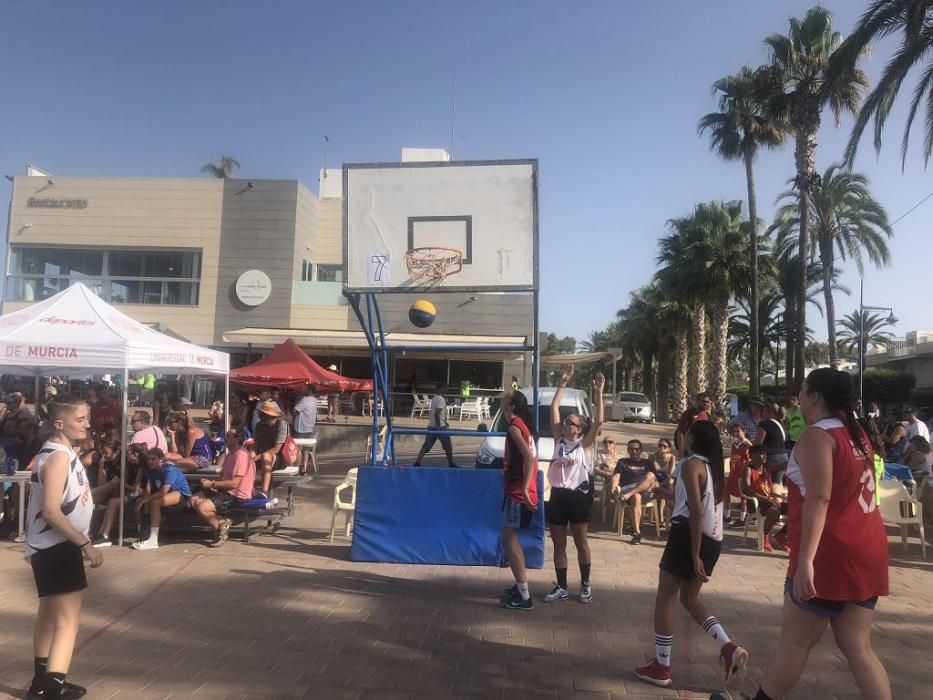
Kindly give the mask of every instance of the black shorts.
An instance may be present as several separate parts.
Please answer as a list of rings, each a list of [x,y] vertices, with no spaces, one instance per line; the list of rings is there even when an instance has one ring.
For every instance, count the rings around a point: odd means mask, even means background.
[[[430,452],[430,451],[438,440],[445,451],[452,451],[452,445],[450,437],[446,435],[426,435],[422,448],[425,453]]]
[[[70,593],[88,588],[81,548],[69,541],[65,541],[46,549],[38,551],[29,558],[33,571],[37,590],[39,598]]]
[[[668,539],[659,564],[660,569],[678,577],[689,580],[695,578],[692,554],[691,532],[689,522],[685,520],[674,520],[671,525]],[[700,557],[707,575],[711,576],[721,552],[721,542],[702,534]]]
[[[774,508],[773,504],[769,501],[759,498],[758,501],[758,514],[765,515]],[[787,515],[787,503],[782,503],[779,509],[780,515]],[[754,511],[751,500],[746,500],[746,508],[748,513],[753,513]]]
[[[565,527],[569,524],[589,523],[590,515],[593,498],[591,493],[584,493],[578,490],[562,488],[551,488],[550,495],[545,511],[547,522],[552,525]]]

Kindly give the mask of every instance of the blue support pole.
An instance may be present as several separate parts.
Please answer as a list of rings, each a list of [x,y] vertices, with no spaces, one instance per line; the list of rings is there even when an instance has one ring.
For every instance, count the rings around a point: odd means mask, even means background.
[[[386,423],[386,442],[383,450],[382,465],[385,466],[390,463],[396,465],[396,460],[394,442],[391,438],[393,431],[393,426],[389,402],[390,398],[389,383],[389,356],[387,351],[385,334],[378,299],[375,295],[371,294],[372,300],[372,307],[375,313],[379,335],[379,347],[382,372],[382,379],[381,386]]]

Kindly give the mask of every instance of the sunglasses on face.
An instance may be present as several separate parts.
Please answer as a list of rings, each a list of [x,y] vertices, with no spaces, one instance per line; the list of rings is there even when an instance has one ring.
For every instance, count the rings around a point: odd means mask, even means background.
[[[627,449],[631,452],[640,452],[642,451],[642,447],[640,446],[631,446]]]
[[[564,425],[569,426],[575,427],[578,429],[582,429],[582,426],[574,421],[570,418],[566,418],[563,422]]]
[[[670,449],[670,446],[662,443],[658,445],[659,450],[665,450]]]

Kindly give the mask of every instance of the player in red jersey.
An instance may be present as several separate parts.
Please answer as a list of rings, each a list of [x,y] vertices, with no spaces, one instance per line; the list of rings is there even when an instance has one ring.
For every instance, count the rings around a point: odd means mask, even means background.
[[[871,647],[870,634],[877,597],[888,595],[888,545],[883,523],[875,501],[875,477],[870,444],[855,416],[850,375],[827,367],[810,372],[799,393],[800,405],[809,426],[802,433],[789,460],[786,481],[789,490],[788,529],[791,552],[785,591],[781,639],[755,700],[781,699],[796,686],[811,652],[829,624],[863,697],[881,700],[892,698],[889,681],[884,668]]]
[[[507,426],[503,464],[504,488],[503,513],[501,525],[501,536],[503,547],[516,582],[514,586],[506,591],[501,603],[502,607],[526,611],[534,609],[528,585],[524,554],[517,532],[530,527],[532,515],[539,505],[537,486],[538,462],[536,452],[536,436],[527,400],[522,392],[514,391],[503,396],[500,409]]]

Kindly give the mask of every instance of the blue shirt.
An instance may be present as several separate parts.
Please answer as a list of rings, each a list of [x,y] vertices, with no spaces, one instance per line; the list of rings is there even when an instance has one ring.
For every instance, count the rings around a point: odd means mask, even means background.
[[[158,470],[147,469],[147,478],[153,493],[160,491],[166,483],[170,486],[170,492],[178,492],[185,496],[190,496],[191,494],[188,482],[183,473],[172,463],[164,461],[162,469]]]

